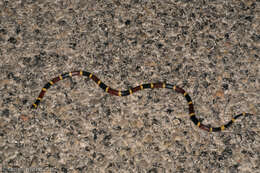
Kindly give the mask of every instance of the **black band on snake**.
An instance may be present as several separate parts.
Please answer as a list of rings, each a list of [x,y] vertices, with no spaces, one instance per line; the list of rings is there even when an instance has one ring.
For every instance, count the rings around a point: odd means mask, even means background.
[[[91,73],[84,71],[75,71],[71,72],[65,73],[53,79],[44,85],[38,97],[32,106],[32,109],[36,109],[44,96],[46,92],[50,87],[52,85],[63,79],[68,78],[74,76],[86,76],[93,80],[96,84],[106,92],[112,95],[119,96],[127,96],[136,92],[140,90],[151,88],[151,89],[158,88],[165,88],[173,90],[183,95],[187,101],[189,108],[189,112],[190,120],[197,126],[201,129],[210,132],[217,132],[222,131],[231,126],[235,121],[237,119],[242,116],[244,116],[253,115],[249,113],[242,113],[235,116],[226,124],[219,127],[211,127],[211,125],[206,125],[199,121],[200,120],[196,117],[192,100],[188,93],[183,89],[177,86],[171,84],[163,83],[155,83],[143,84],[127,90],[123,91],[119,91],[112,88],[111,88],[102,82],[101,81],[101,80]]]

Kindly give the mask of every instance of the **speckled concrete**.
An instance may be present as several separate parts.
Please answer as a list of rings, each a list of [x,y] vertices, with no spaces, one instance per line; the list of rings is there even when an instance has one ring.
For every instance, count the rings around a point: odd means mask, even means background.
[[[0,4],[0,154],[0,169],[4,172],[41,172],[137,172],[141,173],[196,172],[219,172],[245,173],[260,172],[260,87],[259,82],[260,56],[260,1],[249,0],[245,1],[231,0],[227,1],[209,0],[155,1],[129,0],[125,1],[111,0],[106,1],[84,0],[69,1],[31,0],[10,1],[2,0]],[[62,73],[79,69],[92,72],[108,85],[117,89],[124,89],[144,83],[164,81],[181,86],[189,93],[193,100],[197,116],[206,124],[217,126],[229,121],[233,115],[243,112],[253,113],[253,116],[240,119],[232,127],[221,133],[208,133],[199,129],[189,120],[187,103],[182,96],[168,90],[144,90],[127,97],[116,97],[105,93],[90,79],[76,77],[59,82],[49,90],[36,111],[29,108],[46,82]]]

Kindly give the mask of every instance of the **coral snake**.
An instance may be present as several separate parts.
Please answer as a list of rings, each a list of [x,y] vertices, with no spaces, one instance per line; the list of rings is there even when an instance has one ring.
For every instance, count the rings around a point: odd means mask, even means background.
[[[46,92],[50,87],[52,85],[63,79],[68,78],[74,76],[86,76],[93,80],[96,84],[106,92],[112,95],[119,96],[127,96],[136,92],[140,90],[151,88],[151,89],[158,88],[164,88],[171,89],[177,92],[177,93],[181,93],[185,98],[188,104],[189,108],[189,112],[190,120],[197,126],[201,129],[210,132],[217,132],[222,131],[231,126],[235,121],[237,119],[242,116],[244,116],[253,115],[249,113],[241,113],[235,116],[227,123],[221,126],[217,127],[211,127],[211,125],[206,125],[204,124],[196,117],[192,100],[188,93],[183,89],[175,85],[170,84],[166,83],[153,83],[143,84],[139,86],[134,87],[124,91],[116,90],[112,88],[111,88],[105,84],[97,77],[91,73],[90,73],[86,71],[75,71],[71,72],[65,73],[57,77],[52,79],[52,80],[45,84],[36,100],[32,105],[32,109],[36,109],[44,96]]]

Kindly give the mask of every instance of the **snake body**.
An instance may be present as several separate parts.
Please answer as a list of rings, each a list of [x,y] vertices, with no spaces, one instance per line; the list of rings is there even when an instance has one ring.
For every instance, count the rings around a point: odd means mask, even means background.
[[[190,120],[197,126],[201,129],[206,131],[209,132],[217,132],[222,131],[230,127],[235,121],[237,119],[242,116],[244,116],[253,115],[249,113],[241,113],[237,115],[236,115],[227,123],[218,127],[213,127],[210,125],[206,125],[204,124],[196,117],[193,103],[191,98],[187,92],[183,89],[182,88],[175,85],[170,84],[161,82],[157,83],[153,83],[143,84],[129,89],[124,91],[116,90],[108,86],[104,83],[97,77],[93,74],[89,72],[85,71],[71,71],[73,72],[68,72],[58,76],[58,77],[54,78],[47,83],[45,84],[36,100],[32,105],[31,109],[37,109],[40,103],[48,89],[53,85],[59,81],[64,79],[67,78],[75,76],[85,76],[91,79],[102,89],[106,92],[112,95],[119,96],[127,96],[132,94],[140,90],[146,89],[165,88],[173,90],[178,93],[182,94],[185,98],[188,104],[189,108],[189,112]]]

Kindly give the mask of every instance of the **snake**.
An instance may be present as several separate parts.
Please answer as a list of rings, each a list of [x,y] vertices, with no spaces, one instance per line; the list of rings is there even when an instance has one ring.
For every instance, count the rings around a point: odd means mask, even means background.
[[[34,102],[31,107],[32,109],[36,109],[38,108],[40,103],[48,89],[53,85],[59,81],[68,78],[75,76],[85,76],[94,81],[100,88],[104,90],[104,92],[117,96],[127,96],[132,94],[140,90],[149,89],[164,88],[173,90],[178,93],[182,94],[185,98],[188,104],[189,115],[190,119],[196,126],[205,131],[210,132],[218,132],[223,131],[231,126],[239,117],[253,115],[253,114],[244,112],[233,116],[231,120],[225,124],[218,127],[212,127],[214,126],[204,124],[196,117],[193,103],[191,98],[189,94],[182,88],[178,86],[164,82],[151,83],[143,84],[140,85],[123,91],[114,89],[108,86],[104,83],[96,76],[92,73],[85,71],[80,70],[78,71],[66,72],[54,78],[44,85],[44,86],[41,90],[39,95]]]

